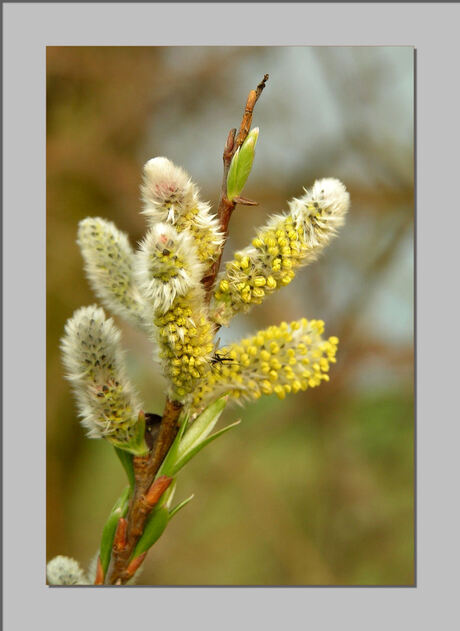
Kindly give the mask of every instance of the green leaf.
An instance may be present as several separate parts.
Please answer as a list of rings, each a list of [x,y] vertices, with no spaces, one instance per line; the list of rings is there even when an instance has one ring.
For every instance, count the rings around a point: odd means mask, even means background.
[[[144,531],[135,548],[132,558],[135,558],[149,549],[160,537],[166,528],[169,518],[169,513],[167,508],[162,506],[160,507],[155,507],[147,520]]]
[[[173,470],[171,474],[176,475],[180,470],[187,462],[207,445],[212,442],[217,438],[231,429],[236,426],[240,424],[240,419],[234,423],[227,426],[203,440],[197,443],[192,447],[176,462]]]
[[[183,422],[174,442],[160,468],[156,477],[162,475],[175,476],[178,471],[197,453],[209,442],[204,442],[218,421],[227,401],[227,397],[223,396],[207,407],[187,429],[187,417]],[[215,436],[220,435],[218,432]]]
[[[237,150],[234,155],[231,162],[227,179],[227,198],[231,201],[236,197],[240,196],[252,169],[255,153],[255,148],[259,133],[259,128],[253,128],[241,146]]]
[[[238,148],[232,158],[227,178],[227,198],[231,201],[235,197],[239,195],[237,188],[237,173],[238,163],[240,148]]]
[[[163,475],[170,475],[170,472],[174,466],[175,462],[179,456],[178,454],[179,446],[183,436],[188,424],[188,415],[185,415],[182,421],[183,422],[179,421],[180,425],[178,433],[175,439],[162,463],[155,477],[157,478]]]
[[[106,574],[110,561],[113,542],[119,519],[125,516],[128,508],[131,489],[127,487],[114,505],[103,529],[99,554],[104,574]]]
[[[188,450],[195,446],[195,444],[203,439],[210,434],[220,417],[220,416],[224,409],[227,402],[227,397],[225,396],[218,399],[206,408],[194,421],[180,442],[177,452],[178,457],[182,458]]]
[[[193,494],[175,506],[169,513],[169,520],[171,520],[174,515],[175,515],[184,507],[194,498]]]
[[[121,462],[122,465],[126,472],[131,489],[134,488],[135,480],[134,470],[133,465],[133,455],[127,452],[116,447],[114,447],[116,453]]]

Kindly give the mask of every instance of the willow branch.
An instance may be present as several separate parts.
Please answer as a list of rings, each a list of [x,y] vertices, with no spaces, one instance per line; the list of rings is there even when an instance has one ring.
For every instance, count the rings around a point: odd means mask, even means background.
[[[147,519],[153,507],[148,500],[152,495],[156,497],[154,485],[160,482],[161,478],[154,482],[155,476],[159,469],[177,434],[178,428],[178,421],[183,405],[178,402],[167,399],[164,410],[159,431],[155,443],[148,455],[133,458],[135,484],[126,517],[120,519],[113,546],[111,559],[104,582],[108,584],[120,585],[126,583],[138,568],[145,558],[145,553],[137,558],[132,558],[135,547],[144,530]],[[228,236],[228,228],[231,215],[238,202],[252,204],[241,198],[230,201],[227,197],[227,181],[230,164],[235,153],[245,140],[250,130],[255,105],[263,90],[268,79],[267,73],[255,90],[251,90],[248,95],[240,127],[229,131],[223,154],[223,175],[221,193],[217,212],[221,229],[224,235],[224,241],[219,255],[202,282],[209,302],[222,257],[223,249]],[[100,583],[102,579],[99,572],[97,579]]]
[[[227,182],[230,165],[233,157],[238,148],[242,145],[250,130],[255,105],[265,87],[269,75],[265,74],[262,80],[255,90],[251,90],[248,95],[242,119],[239,130],[233,129],[229,131],[223,154],[223,175],[221,191],[217,214],[224,237],[224,241],[219,255],[211,267],[207,275],[203,278],[202,282],[207,294],[207,300],[210,301],[211,296],[217,274],[219,270],[225,244],[228,237],[229,224],[231,216],[238,202],[238,199],[231,201],[227,199]]]

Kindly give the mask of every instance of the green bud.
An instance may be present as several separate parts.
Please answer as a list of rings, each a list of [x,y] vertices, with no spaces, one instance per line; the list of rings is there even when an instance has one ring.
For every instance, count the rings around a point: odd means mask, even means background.
[[[236,151],[232,159],[229,170],[227,181],[227,197],[229,201],[241,195],[252,168],[255,154],[255,147],[259,133],[259,127],[252,129],[243,143]]]

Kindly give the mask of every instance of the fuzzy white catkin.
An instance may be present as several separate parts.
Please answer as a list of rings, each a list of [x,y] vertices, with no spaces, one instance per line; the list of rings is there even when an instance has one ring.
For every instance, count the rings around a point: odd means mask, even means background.
[[[295,198],[289,202],[289,209],[295,221],[303,226],[305,239],[310,248],[319,250],[315,253],[316,257],[322,248],[326,246],[330,239],[336,235],[338,229],[345,223],[345,216],[349,209],[350,203],[350,197],[344,184],[336,178],[324,178],[316,181],[311,189],[304,189],[306,194],[299,198]]]
[[[86,577],[78,562],[70,557],[62,556],[57,556],[47,563],[46,575],[47,573],[47,580],[50,585],[90,585],[89,581]]]
[[[223,243],[223,237],[218,220],[210,211],[210,205],[200,200],[198,187],[194,184],[185,171],[164,157],[157,157],[148,161],[144,167],[144,176],[141,191],[144,207],[142,213],[146,215],[149,226],[153,226],[159,222],[172,224],[178,232],[188,231],[194,240],[199,260],[204,263],[208,263],[215,259],[219,253]]]
[[[198,190],[184,170],[178,167],[165,157],[157,157],[149,160],[144,166],[144,174],[141,192],[144,205],[143,213],[147,216],[151,224],[166,221],[174,224],[178,217],[186,212],[198,202]]]
[[[135,271],[137,283],[146,301],[152,308],[155,313],[163,313],[170,308],[177,296],[183,296],[193,289],[199,289],[201,280],[205,269],[204,265],[199,261],[193,239],[187,230],[179,233],[171,225],[164,223],[158,223],[151,228],[142,242],[136,256]]]
[[[133,267],[135,255],[126,234],[120,231],[112,222],[97,217],[84,219],[79,225],[77,242],[80,247],[85,263],[85,270],[92,289],[105,306],[113,313],[122,317],[132,324],[145,330],[144,311],[144,304],[135,280]]]
[[[122,350],[120,344],[121,333],[115,326],[111,318],[107,319],[102,308],[94,305],[78,309],[66,323],[64,336],[61,342],[62,355],[68,378],[71,382],[75,393],[83,426],[88,429],[88,437],[93,438],[106,438],[124,442],[128,441],[135,425],[141,406],[136,393],[126,375]]]

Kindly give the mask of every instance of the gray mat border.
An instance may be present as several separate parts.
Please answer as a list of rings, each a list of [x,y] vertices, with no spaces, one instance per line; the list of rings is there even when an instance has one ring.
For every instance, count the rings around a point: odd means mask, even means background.
[[[458,312],[452,298],[459,283],[452,277],[457,268],[458,202],[451,197],[458,177],[458,39],[459,7],[454,4],[245,4],[245,22],[237,22],[238,6],[229,4],[8,4],[4,5],[4,282],[4,620],[6,629],[23,629],[35,624],[51,630],[91,628],[102,625],[115,629],[131,628],[148,618],[154,626],[219,628],[262,626],[275,629],[291,621],[316,628],[395,629],[425,625],[451,629],[457,620],[456,595],[459,521],[456,490],[458,429],[454,357]],[[203,45],[414,45],[417,50],[417,202],[418,456],[418,585],[416,589],[380,588],[367,589],[295,588],[166,588],[122,589],[122,596],[111,589],[49,589],[44,584],[45,544],[44,496],[45,416],[45,45]]]

